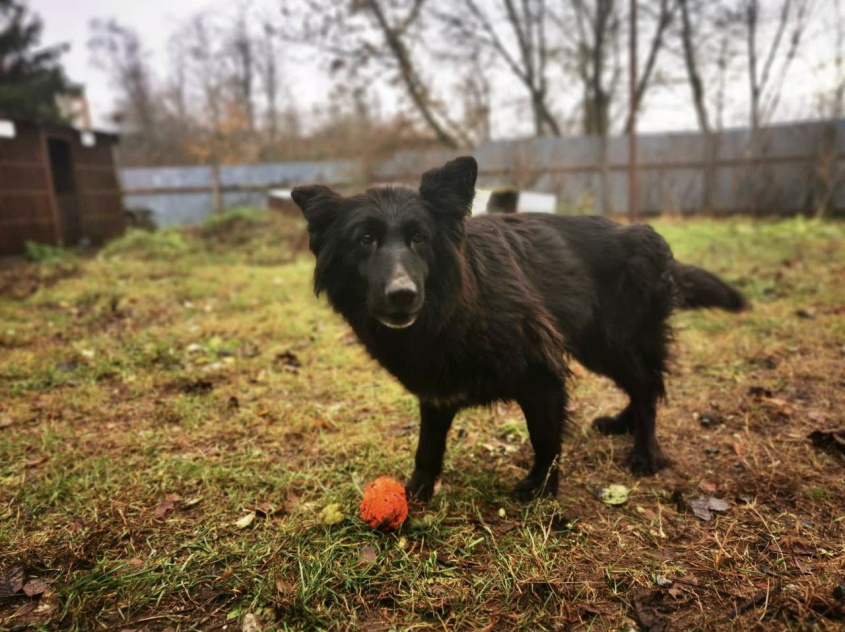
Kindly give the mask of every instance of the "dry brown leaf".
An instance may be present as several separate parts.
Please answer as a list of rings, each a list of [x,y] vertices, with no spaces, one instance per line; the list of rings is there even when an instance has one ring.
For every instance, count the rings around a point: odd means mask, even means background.
[[[23,592],[29,597],[41,596],[49,586],[41,579],[35,579],[27,582],[23,588]]]
[[[0,429],[6,428],[11,426],[14,422],[13,421],[10,417],[2,417],[4,418],[0,418]]]
[[[25,468],[33,468],[41,466],[45,463],[50,459],[49,455],[42,455],[44,456],[36,457],[25,462]]]
[[[0,598],[14,595],[22,591],[25,583],[23,569],[20,567],[11,567],[0,573]]]
[[[492,632],[495,628],[497,621],[497,616],[493,615],[488,625],[481,628],[476,629],[475,632]]]
[[[650,521],[654,520],[658,517],[656,513],[650,509],[641,506],[637,506],[635,510],[645,518]]]
[[[336,432],[340,429],[332,422],[322,418],[313,421],[315,427],[323,429],[330,432]]]
[[[258,515],[262,517],[270,517],[281,510],[278,508],[272,502],[268,501],[264,501],[256,506],[253,511]]]
[[[277,592],[282,596],[295,594],[295,590],[294,586],[277,575],[275,579],[275,584]]]
[[[712,494],[716,493],[717,487],[715,483],[708,481],[704,480],[699,483],[699,489],[707,493]]]
[[[815,564],[808,562],[804,562],[800,560],[795,560],[796,566],[801,573],[805,575],[813,575],[815,568]]]
[[[361,564],[369,564],[373,563],[377,559],[377,555],[374,549],[370,546],[366,546],[361,549],[358,558],[358,562]]]
[[[154,511],[154,515],[157,520],[164,519],[166,515],[175,509],[175,501],[171,500],[166,500],[159,503],[156,507]]]

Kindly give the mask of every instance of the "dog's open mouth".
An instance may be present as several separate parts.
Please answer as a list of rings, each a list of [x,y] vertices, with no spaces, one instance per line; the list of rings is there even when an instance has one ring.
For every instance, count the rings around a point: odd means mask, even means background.
[[[394,329],[402,329],[412,326],[417,319],[419,312],[411,313],[402,312],[386,315],[381,315],[377,316],[379,322],[388,327]]]

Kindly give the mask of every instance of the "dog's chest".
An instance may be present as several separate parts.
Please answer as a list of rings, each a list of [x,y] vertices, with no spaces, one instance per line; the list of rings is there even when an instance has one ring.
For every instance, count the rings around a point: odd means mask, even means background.
[[[411,392],[422,400],[441,407],[459,407],[488,403],[495,400],[510,398],[519,359],[500,348],[464,337],[441,336],[425,340],[410,338],[398,341],[375,341],[367,346],[373,356]]]

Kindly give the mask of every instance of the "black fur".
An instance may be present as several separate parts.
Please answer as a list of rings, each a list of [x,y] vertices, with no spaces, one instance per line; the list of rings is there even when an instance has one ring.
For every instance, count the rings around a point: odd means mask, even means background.
[[[423,175],[419,192],[402,188],[372,189],[361,195],[345,199],[323,187],[297,187],[292,195],[308,220],[312,249],[316,257],[315,290],[327,293],[331,305],[347,320],[372,356],[419,398],[421,417],[419,446],[408,491],[419,499],[428,500],[440,475],[447,433],[458,409],[500,401],[517,401],[525,415],[535,455],[535,465],[513,492],[520,500],[556,492],[561,439],[566,425],[566,355],[575,357],[590,370],[610,377],[631,397],[628,406],[616,417],[595,420],[596,429],[608,433],[633,432],[635,442],[627,463],[636,473],[653,473],[665,463],[655,436],[656,405],[663,394],[670,329],[667,321],[674,307],[716,306],[734,310],[744,305],[744,297],[709,273],[677,263],[663,238],[646,225],[620,226],[604,218],[525,214],[469,217],[477,169],[473,158],[460,158]],[[406,290],[399,303],[392,300],[392,289],[400,276]]]

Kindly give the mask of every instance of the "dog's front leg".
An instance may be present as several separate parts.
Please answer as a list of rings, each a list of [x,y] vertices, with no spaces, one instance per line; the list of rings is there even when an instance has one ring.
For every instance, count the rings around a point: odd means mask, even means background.
[[[410,480],[406,486],[406,492],[410,497],[420,501],[427,502],[432,497],[436,480],[441,474],[447,435],[457,410],[452,408],[439,408],[427,403],[420,401],[420,413],[421,417],[419,441],[415,459],[415,469]]]
[[[535,453],[534,465],[529,474],[516,485],[512,494],[515,499],[526,502],[540,496],[553,496],[557,493],[559,477],[559,462],[562,437],[564,428],[567,402],[565,384],[553,376],[541,374],[524,385],[517,400],[524,413],[528,427],[530,439]]]

